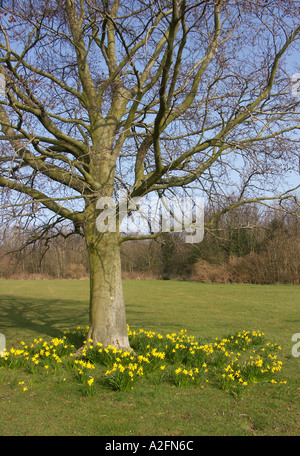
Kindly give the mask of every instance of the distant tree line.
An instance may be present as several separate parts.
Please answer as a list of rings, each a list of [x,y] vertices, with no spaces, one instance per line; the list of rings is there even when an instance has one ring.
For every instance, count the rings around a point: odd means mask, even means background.
[[[260,213],[254,205],[230,211],[206,230],[203,241],[198,244],[187,244],[182,234],[166,233],[157,239],[138,241],[133,240],[123,243],[121,253],[123,278],[146,278],[192,280],[203,282],[236,283],[259,283],[264,284],[281,283],[300,284],[300,228],[297,218],[277,210]],[[0,276],[4,278],[61,278],[72,279],[89,278],[89,261],[84,240],[80,235],[56,234],[50,235],[46,238],[32,239],[30,230],[24,230],[14,224],[9,230],[2,230],[0,244]]]

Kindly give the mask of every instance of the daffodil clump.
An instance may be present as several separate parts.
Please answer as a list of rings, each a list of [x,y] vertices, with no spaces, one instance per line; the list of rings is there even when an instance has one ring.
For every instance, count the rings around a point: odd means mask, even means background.
[[[170,369],[168,377],[170,382],[174,384],[175,386],[179,387],[193,385],[199,384],[197,383],[202,380],[202,375],[203,367],[208,367],[205,363],[200,367],[188,368],[184,366],[178,367],[173,367],[173,369]],[[205,373],[209,370],[205,369]],[[205,381],[208,382],[208,380]],[[203,384],[202,387],[203,389]]]
[[[35,371],[38,366],[47,369],[50,367],[55,371],[60,368],[60,364],[62,363],[62,359],[70,355],[75,347],[67,341],[66,335],[62,338],[53,338],[50,342],[46,341],[43,338],[35,339],[31,344],[27,344],[23,341],[19,342],[22,348],[18,349],[12,348],[9,350],[5,350],[4,356],[0,357],[0,367],[7,367],[13,369],[27,368],[31,372]]]
[[[134,349],[147,354],[152,346],[164,354],[164,359],[169,365],[166,377],[172,383],[177,386],[197,385],[201,383],[202,388],[205,383],[216,380],[223,390],[238,394],[247,386],[252,383],[264,382],[277,383],[278,381],[274,378],[282,369],[282,362],[277,357],[281,350],[281,346],[266,341],[264,333],[257,331],[241,331],[221,339],[217,338],[209,343],[202,343],[196,340],[194,336],[189,335],[186,330],[182,330],[178,333],[174,333],[163,336],[152,331],[141,330],[137,331],[129,331],[131,345]],[[278,383],[286,383],[284,380]]]
[[[144,375],[143,367],[138,363],[130,363],[126,365],[119,363],[114,363],[111,369],[107,370],[105,374],[107,378],[107,384],[114,390],[125,391],[129,389],[133,389],[133,383],[137,381],[137,380]]]
[[[93,369],[94,371],[95,369],[95,365],[89,361],[87,360],[79,359],[81,360],[75,359],[74,360],[74,369],[76,377],[82,387],[83,394],[90,395],[92,395],[95,391],[93,387],[94,383]]]
[[[128,351],[123,351],[114,347],[110,345],[104,347],[102,343],[93,344],[93,340],[89,339],[88,341],[83,341],[84,346],[82,352],[82,356],[90,361],[95,364],[98,364],[106,366],[112,366],[116,362],[121,360],[125,360],[127,359],[132,360],[132,354]]]
[[[29,344],[22,341],[19,348],[12,348],[6,351],[0,359],[0,368],[24,370],[33,374],[41,373],[47,377],[50,373],[63,381],[76,381],[85,395],[89,396],[95,393],[98,387],[108,387],[114,390],[126,391],[134,388],[135,383],[144,379],[158,383],[167,382],[177,387],[192,386],[203,388],[208,383],[218,386],[225,391],[240,394],[249,384],[258,382],[287,383],[277,378],[282,369],[282,362],[278,357],[282,348],[276,344],[267,342],[263,333],[259,331],[241,331],[221,339],[217,338],[208,342],[197,340],[185,330],[165,335],[142,329],[135,331],[127,327],[132,351],[123,351],[111,346],[104,347],[101,343],[94,344],[92,340],[87,340],[88,327],[80,327],[64,333],[62,337],[47,341],[42,338],[36,339]],[[22,380],[17,383],[27,392],[28,388]],[[76,350],[81,347],[80,358]]]

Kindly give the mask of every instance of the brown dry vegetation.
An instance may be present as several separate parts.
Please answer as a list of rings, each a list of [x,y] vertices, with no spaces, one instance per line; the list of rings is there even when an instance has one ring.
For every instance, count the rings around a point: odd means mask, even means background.
[[[269,217],[265,214],[259,218],[253,208],[246,213],[240,210],[218,223],[211,231],[206,233],[203,242],[197,245],[186,244],[183,238],[168,233],[156,240],[127,242],[122,244],[122,271],[123,279],[175,279],[222,283],[259,283],[264,284],[281,283],[300,284],[300,231],[298,222],[290,216],[284,216],[278,213]],[[19,248],[28,242],[30,235],[15,228],[8,233],[3,233],[0,251],[1,277],[16,279],[40,279],[59,278],[76,279],[87,278],[89,274],[88,258],[83,238],[77,235],[65,238],[57,236],[47,240],[42,239],[21,249]]]

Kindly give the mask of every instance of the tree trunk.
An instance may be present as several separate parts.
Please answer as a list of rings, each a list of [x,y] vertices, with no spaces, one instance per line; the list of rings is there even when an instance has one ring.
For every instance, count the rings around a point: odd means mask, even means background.
[[[111,232],[99,233],[94,227],[86,231],[86,240],[89,257],[90,267],[90,322],[87,340],[92,339],[94,344],[99,342],[106,346],[110,345],[123,350],[131,350],[129,343],[125,312],[125,306],[123,294],[119,237],[118,233]]]

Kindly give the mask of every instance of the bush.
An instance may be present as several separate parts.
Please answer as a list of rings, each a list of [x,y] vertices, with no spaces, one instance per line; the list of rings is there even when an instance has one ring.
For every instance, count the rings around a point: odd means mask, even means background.
[[[284,284],[288,283],[296,285],[300,285],[300,243],[293,239],[277,237],[268,242],[266,249],[259,253],[251,253],[242,257],[231,256],[227,262],[222,264],[212,264],[207,261],[200,259],[195,263],[192,276],[192,280],[204,282],[229,283],[227,282],[242,283],[269,284],[279,283]]]
[[[233,281],[230,271],[226,263],[222,264],[212,264],[204,260],[200,259],[195,263],[191,279],[193,280],[201,282],[229,283]]]

